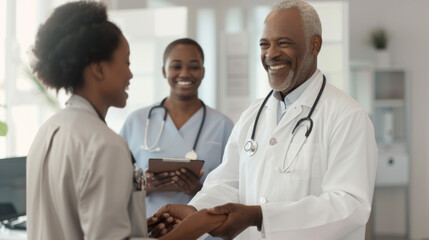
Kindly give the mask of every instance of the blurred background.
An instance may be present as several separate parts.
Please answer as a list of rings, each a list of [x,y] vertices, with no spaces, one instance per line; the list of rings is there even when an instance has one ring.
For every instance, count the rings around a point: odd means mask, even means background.
[[[316,8],[322,21],[323,43],[318,66],[330,82],[350,94],[365,108],[373,121],[380,154],[373,214],[368,225],[368,239],[429,239],[429,191],[428,120],[428,96],[426,92],[429,87],[427,68],[429,52],[429,31],[427,25],[429,21],[429,1],[419,0],[314,0],[309,2]],[[161,72],[163,50],[170,41],[182,37],[190,37],[196,39],[204,49],[206,74],[199,91],[200,98],[208,105],[224,113],[235,122],[252,101],[266,95],[269,90],[266,74],[260,62],[259,40],[265,18],[276,0],[102,0],[108,6],[110,19],[119,25],[130,43],[131,53],[131,67],[134,77],[131,82],[127,107],[123,109],[110,108],[107,117],[107,123],[115,132],[119,131],[127,115],[138,108],[152,104],[168,95],[169,87]],[[47,18],[54,8],[68,1],[64,0],[0,0],[0,159],[0,171],[13,167],[1,159],[26,155],[38,129],[50,116],[63,107],[69,96],[63,92],[56,93],[41,86],[31,72],[31,50],[38,27]],[[25,187],[21,179],[12,184],[2,178],[4,174],[0,177],[0,203],[11,199],[21,204]]]

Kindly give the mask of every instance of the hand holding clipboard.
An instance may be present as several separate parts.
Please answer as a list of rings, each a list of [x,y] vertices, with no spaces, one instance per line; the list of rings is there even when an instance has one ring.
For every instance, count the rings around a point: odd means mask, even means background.
[[[201,189],[202,185],[199,181],[204,172],[202,169],[204,162],[203,160],[192,160],[184,158],[165,158],[161,159],[149,159],[149,167],[146,173],[146,184],[147,194],[149,195],[154,192],[183,192],[188,195],[193,196]]]

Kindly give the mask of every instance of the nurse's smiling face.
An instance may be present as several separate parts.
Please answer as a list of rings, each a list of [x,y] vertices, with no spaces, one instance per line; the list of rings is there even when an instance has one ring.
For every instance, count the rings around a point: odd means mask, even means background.
[[[309,78],[315,70],[317,65],[316,58],[312,52],[307,50],[303,22],[299,10],[292,8],[290,9],[275,10],[268,15],[265,21],[262,36],[260,40],[261,54],[261,58],[263,66],[268,74],[270,86],[275,90],[280,91],[286,94],[290,92]]]
[[[184,100],[198,97],[198,88],[204,76],[204,69],[202,57],[196,46],[187,44],[179,44],[172,49],[167,58],[164,66],[162,70],[164,76],[168,81],[171,88],[171,93],[170,95],[178,98]]]

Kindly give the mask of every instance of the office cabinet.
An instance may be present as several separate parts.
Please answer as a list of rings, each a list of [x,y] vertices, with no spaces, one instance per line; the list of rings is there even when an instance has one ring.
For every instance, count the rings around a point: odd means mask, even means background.
[[[405,186],[408,184],[409,174],[409,158],[407,154],[403,144],[389,144],[383,145],[379,144],[379,158],[377,164],[376,187],[385,186]]]
[[[376,67],[364,64],[353,64],[350,69],[350,87],[349,92],[361,105],[368,113],[373,123],[379,154],[377,169],[376,183],[374,195],[372,216],[373,220],[372,233],[373,237],[378,236],[401,236],[408,239],[409,225],[409,208],[408,204],[409,200],[409,174],[410,164],[408,126],[409,118],[408,93],[409,85],[405,69],[401,67]]]

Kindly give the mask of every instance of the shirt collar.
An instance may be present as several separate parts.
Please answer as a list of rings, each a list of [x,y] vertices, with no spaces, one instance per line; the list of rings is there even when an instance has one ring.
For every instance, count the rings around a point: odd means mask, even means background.
[[[284,103],[284,105],[283,105],[285,108],[291,106],[301,95],[304,91],[314,80],[320,71],[321,70],[317,69],[316,70],[310,78],[304,82],[299,86],[283,98],[282,96],[283,94],[279,91],[275,91],[274,90],[273,95],[279,102],[280,103]]]
[[[93,106],[91,102],[90,102],[85,98],[79,95],[75,94],[73,94],[66,103],[66,106],[69,107],[75,107],[82,108],[92,113],[97,115],[104,123],[105,121],[105,120],[99,111]]]

